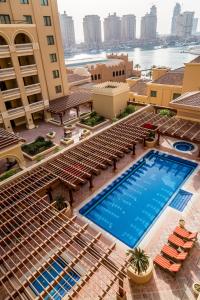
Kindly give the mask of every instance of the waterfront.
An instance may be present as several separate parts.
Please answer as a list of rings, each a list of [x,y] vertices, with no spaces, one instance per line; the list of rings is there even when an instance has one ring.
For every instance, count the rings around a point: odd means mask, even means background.
[[[146,50],[148,49],[134,48],[133,50],[115,51],[115,53],[127,53],[129,56],[129,60],[133,60],[134,64],[139,64],[142,69],[149,69],[152,65],[161,66],[165,66],[173,68],[177,68],[183,66],[183,64],[190,61],[196,57],[196,55],[184,52],[185,48],[175,47],[173,48],[168,48],[152,49]],[[106,52],[102,51],[94,54],[90,53],[84,53],[78,54],[73,56],[65,57],[65,62],[68,66],[73,67],[77,66],[78,67],[82,66],[88,63],[95,62],[101,62],[106,61]]]

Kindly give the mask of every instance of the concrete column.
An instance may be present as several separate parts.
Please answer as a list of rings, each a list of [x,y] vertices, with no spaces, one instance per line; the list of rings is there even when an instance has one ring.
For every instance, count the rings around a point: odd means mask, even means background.
[[[51,113],[47,111],[44,111],[44,118],[46,122],[47,122],[52,119]]]
[[[14,131],[12,130],[12,126],[9,118],[8,117],[7,111],[4,100],[3,99],[2,93],[0,90],[0,111],[2,115],[3,122],[6,130],[10,132]]]
[[[35,126],[32,115],[30,111],[26,111],[25,114],[27,123],[26,124],[27,129],[31,129],[35,128]]]

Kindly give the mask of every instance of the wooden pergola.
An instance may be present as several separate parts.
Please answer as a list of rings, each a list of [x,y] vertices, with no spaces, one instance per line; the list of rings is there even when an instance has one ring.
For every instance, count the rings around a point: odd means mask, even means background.
[[[164,135],[170,137],[176,138],[191,142],[196,143],[199,145],[199,158],[200,156],[200,123],[185,120],[176,118],[177,117],[173,117],[169,119],[163,124],[163,125],[158,128],[158,143],[159,145],[160,135]]]
[[[7,147],[12,145],[17,144],[19,143],[21,139],[16,135],[7,131],[2,128],[0,128],[0,150]]]
[[[27,191],[19,197],[19,194],[12,195],[10,200],[8,192],[7,197],[1,200],[1,207],[0,218],[1,222],[0,229],[1,235],[0,246],[0,293],[1,299],[8,300],[12,299],[23,300],[42,300],[46,297],[52,298],[52,290],[55,296],[62,298],[66,292],[68,299],[102,299],[107,296],[117,293],[121,296],[124,296],[123,281],[126,276],[125,271],[128,261],[116,253],[112,254],[116,244],[107,241],[102,235],[80,219],[76,217],[68,219],[62,211],[58,211],[55,207],[55,203],[49,203],[47,196],[41,197],[35,193],[31,194]],[[39,290],[34,283],[39,280],[40,285]],[[55,263],[59,266],[60,271],[56,268]],[[88,282],[92,279],[92,287]],[[50,278],[48,283],[46,277]]]
[[[77,116],[78,118],[79,114],[79,107],[82,105],[89,103],[91,106],[91,112],[92,110],[92,106],[91,93],[88,91],[76,91],[78,92],[74,92],[68,96],[61,97],[54,100],[51,100],[49,103],[49,108],[46,110],[49,111],[51,113],[59,116],[61,124],[63,124],[63,117],[67,111],[68,111],[74,108],[75,110],[76,108]]]

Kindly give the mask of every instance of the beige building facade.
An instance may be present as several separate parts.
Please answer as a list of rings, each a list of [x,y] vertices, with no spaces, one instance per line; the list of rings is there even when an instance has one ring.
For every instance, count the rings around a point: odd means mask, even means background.
[[[94,111],[95,111],[106,118],[111,119],[113,119],[125,109],[127,105],[129,93],[129,87],[127,83],[113,82],[104,82],[93,87],[92,92],[93,105]]]
[[[68,90],[67,77],[64,62],[64,56],[62,44],[57,4],[56,0],[28,1],[30,0],[19,1],[8,0],[4,2],[0,2],[0,125],[11,131],[18,125],[25,124],[30,129],[35,127],[34,120],[42,116],[48,119],[48,114],[44,111],[48,106],[50,100],[63,96],[68,94]]]

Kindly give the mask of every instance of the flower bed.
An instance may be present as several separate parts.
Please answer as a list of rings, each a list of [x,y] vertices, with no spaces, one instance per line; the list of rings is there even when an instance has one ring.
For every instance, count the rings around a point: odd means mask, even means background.
[[[11,169],[7,171],[0,175],[0,182],[3,181],[8,178],[16,174],[18,171],[15,167],[14,169]]]
[[[29,159],[33,160],[37,159],[38,155],[42,154],[44,155],[48,153],[54,149],[55,149],[56,145],[51,141],[49,140],[45,140],[45,138],[43,137],[38,137],[34,142],[27,144],[23,145],[22,147],[23,155]]]

